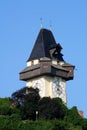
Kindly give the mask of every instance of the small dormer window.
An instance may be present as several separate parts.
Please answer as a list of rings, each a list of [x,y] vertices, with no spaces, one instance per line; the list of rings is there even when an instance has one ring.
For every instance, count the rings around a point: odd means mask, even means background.
[[[27,62],[27,67],[30,66],[31,66],[32,62],[30,61]]]
[[[58,63],[62,66],[64,63],[62,60],[61,62]]]
[[[52,64],[57,65],[57,61],[56,60],[52,60]]]
[[[34,63],[33,62],[34,65],[39,64],[39,60],[37,59],[33,61]]]

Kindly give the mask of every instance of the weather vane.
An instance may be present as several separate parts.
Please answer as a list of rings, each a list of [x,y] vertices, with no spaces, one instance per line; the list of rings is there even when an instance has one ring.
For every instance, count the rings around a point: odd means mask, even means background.
[[[52,22],[50,20],[50,30],[52,30]]]
[[[40,20],[41,24],[41,29],[43,26],[42,20],[43,20],[41,16]]]

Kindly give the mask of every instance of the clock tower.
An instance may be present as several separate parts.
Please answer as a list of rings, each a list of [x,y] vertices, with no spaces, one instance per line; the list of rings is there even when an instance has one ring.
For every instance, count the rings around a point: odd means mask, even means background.
[[[37,88],[39,89],[39,93],[41,97],[48,97],[50,96],[52,98],[56,97],[60,97],[64,102],[65,104],[66,102],[66,81],[71,80],[73,79],[74,75],[73,76],[74,70],[74,66],[66,62],[63,58],[63,54],[61,53],[62,47],[59,43],[57,44],[53,35],[51,31],[47,29],[42,28],[39,33],[36,40],[33,48],[29,57],[27,61],[27,66],[25,69],[20,72],[20,79],[26,81],[26,86],[29,87]]]

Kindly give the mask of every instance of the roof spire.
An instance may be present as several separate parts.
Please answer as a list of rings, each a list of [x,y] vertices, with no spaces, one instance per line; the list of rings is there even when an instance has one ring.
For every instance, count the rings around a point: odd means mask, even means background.
[[[52,31],[52,22],[50,20],[50,31]]]
[[[40,20],[41,26],[42,29],[43,25],[42,20],[43,20],[41,16]]]
[[[50,51],[49,50],[56,47],[57,45],[54,37],[51,31],[47,29],[41,29],[38,35],[33,48],[29,58],[27,61],[29,61],[37,59],[44,57],[50,58]]]

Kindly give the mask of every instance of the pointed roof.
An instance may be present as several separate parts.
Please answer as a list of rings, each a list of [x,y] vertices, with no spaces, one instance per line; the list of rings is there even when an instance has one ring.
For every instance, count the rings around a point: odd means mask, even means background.
[[[27,81],[27,80],[37,77],[44,75],[48,75],[53,76],[61,77],[66,80],[70,80],[73,79],[73,74],[74,66],[69,64],[70,63],[65,62],[63,59],[63,54],[61,53],[62,47],[59,43],[57,44],[51,31],[47,29],[41,29],[39,33],[33,48],[30,56],[28,60],[29,61],[36,60],[34,59],[39,59],[39,63],[38,64],[34,64],[33,61],[31,66],[27,66],[24,70],[20,72],[20,79],[23,80]],[[56,62],[57,64],[55,65],[53,61],[58,61]],[[63,64],[61,64],[62,62],[63,61]]]
[[[39,33],[33,48],[29,58],[28,61],[29,61],[40,58],[44,57],[51,58],[49,50],[56,47],[57,45],[57,44],[51,31],[47,29],[41,29]]]

